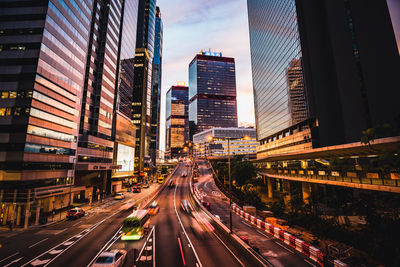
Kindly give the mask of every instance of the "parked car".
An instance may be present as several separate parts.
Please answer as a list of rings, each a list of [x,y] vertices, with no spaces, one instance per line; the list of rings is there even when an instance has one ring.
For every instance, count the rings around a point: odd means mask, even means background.
[[[124,194],[122,193],[116,193],[116,195],[114,197],[115,200],[121,200],[125,198]]]
[[[96,260],[92,266],[93,267],[106,267],[104,266],[111,267],[120,267],[124,265],[126,260],[127,251],[125,250],[119,249],[121,250],[114,250],[102,252]]]
[[[76,207],[72,209],[67,212],[67,219],[76,219],[84,216],[85,214],[85,212],[82,208]]]
[[[148,183],[144,183],[142,186],[142,188],[149,188],[149,184]]]
[[[141,191],[141,187],[136,185],[137,186],[133,186],[132,188],[132,192],[135,193],[140,193]]]

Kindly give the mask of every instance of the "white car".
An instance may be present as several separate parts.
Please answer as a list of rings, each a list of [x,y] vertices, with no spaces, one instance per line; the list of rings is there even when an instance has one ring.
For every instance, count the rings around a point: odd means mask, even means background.
[[[123,266],[126,260],[127,251],[125,250],[113,250],[109,251],[106,251],[101,253],[99,257],[96,260],[92,267],[106,267],[104,266],[111,267],[119,267]]]
[[[121,200],[125,198],[124,194],[122,193],[116,193],[115,197],[113,198],[116,200]]]

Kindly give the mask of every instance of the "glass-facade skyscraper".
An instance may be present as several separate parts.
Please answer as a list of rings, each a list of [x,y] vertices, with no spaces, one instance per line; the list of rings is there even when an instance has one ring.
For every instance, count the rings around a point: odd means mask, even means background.
[[[189,65],[189,112],[190,134],[191,138],[196,133],[201,132],[207,129],[215,127],[237,127],[238,123],[237,114],[236,89],[235,64],[234,58],[227,57],[223,57],[222,53],[210,52],[202,52],[196,55]]]
[[[140,172],[144,170],[145,164],[150,162],[151,125],[152,95],[152,77],[153,69],[154,47],[155,35],[156,13],[156,0],[139,0],[139,5],[137,29],[136,45],[135,66],[134,89],[132,106],[133,110],[133,120],[136,127],[135,172]]]
[[[136,44],[137,1],[111,0],[98,1],[92,0],[9,1],[0,1],[1,14],[0,29],[0,66],[0,123],[1,127],[0,148],[1,159],[0,190],[0,202],[4,204],[0,210],[2,223],[10,220],[19,225],[24,223],[18,220],[25,214],[25,226],[31,218],[38,223],[40,213],[61,209],[73,204],[74,199],[95,199],[100,194],[109,192],[112,170],[118,168],[113,162],[115,114],[117,100],[120,82],[118,76],[119,69],[124,62],[118,62],[121,47],[123,58],[132,56]],[[125,29],[125,38],[121,37],[122,19]],[[126,83],[130,79],[120,75]]]
[[[356,142],[360,141],[363,130],[388,123],[393,126],[393,131],[400,133],[400,126],[396,126],[400,117],[400,111],[393,108],[399,104],[393,99],[400,99],[400,90],[391,90],[400,83],[398,72],[400,67],[398,50],[386,1],[363,1],[349,0],[343,1],[315,0],[248,0],[248,12],[257,136],[261,143],[258,154],[262,157],[274,154],[302,151],[306,149]]]
[[[168,158],[174,158],[180,155],[185,144],[189,139],[188,107],[188,87],[183,84],[178,83],[176,86],[172,86],[167,92],[166,97],[166,153]]]
[[[152,78],[152,98],[151,103],[152,107],[151,114],[151,134],[150,153],[151,159],[153,164],[155,164],[159,154],[160,130],[160,121],[161,91],[162,69],[162,64],[163,30],[163,26],[160,9],[157,6],[156,11],[155,38],[154,49],[153,69]]]

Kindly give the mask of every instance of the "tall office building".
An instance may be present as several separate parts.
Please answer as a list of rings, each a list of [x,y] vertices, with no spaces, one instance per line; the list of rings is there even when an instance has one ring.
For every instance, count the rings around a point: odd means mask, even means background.
[[[154,54],[155,29],[156,19],[156,0],[139,0],[138,20],[137,29],[135,64],[134,90],[132,106],[133,110],[133,120],[136,127],[135,170],[137,172],[141,172],[150,160],[151,123],[151,106],[152,84],[152,70]]]
[[[82,94],[84,87],[85,70],[93,6],[91,1],[52,1],[0,1],[0,42],[0,129],[1,155],[0,188],[1,215],[3,225],[8,219],[22,225],[21,217],[25,216],[25,224],[27,225],[30,211],[34,219],[41,209],[47,211],[70,204],[69,192],[77,189],[72,187],[74,175],[73,171],[76,158],[78,129]]]
[[[9,220],[19,223],[24,214],[27,225],[30,213],[37,224],[41,212],[61,209],[73,203],[74,199],[95,199],[100,193],[109,191],[112,170],[120,166],[113,164],[115,106],[118,80],[117,76],[123,13],[128,17],[132,16],[136,26],[137,6],[132,1],[116,0],[95,1],[89,0],[76,1],[70,0],[37,1],[1,1],[0,44],[0,84],[1,96],[0,103],[1,153],[0,202],[3,203],[1,212],[2,224]]]
[[[160,115],[161,95],[162,66],[162,53],[163,31],[163,25],[161,17],[161,13],[159,7],[157,7],[156,10],[155,38],[154,51],[153,67],[152,80],[152,97],[151,103],[152,107],[151,114],[151,133],[150,154],[152,162],[155,166],[156,158],[159,158],[160,126],[159,128],[161,113]]]
[[[177,157],[182,154],[183,147],[189,139],[188,107],[188,92],[189,88],[183,83],[177,83],[177,85],[173,86],[167,91],[166,98],[166,156],[171,159]]]
[[[363,130],[387,123],[395,125],[400,111],[395,108],[400,95],[400,90],[393,90],[399,83],[399,57],[386,1],[367,1],[347,0],[343,1],[315,0],[270,0],[266,1],[248,0],[248,10],[257,133],[258,138],[261,142],[260,154],[266,156],[272,153],[292,152],[317,147],[349,143],[359,141]]]
[[[196,55],[189,65],[189,111],[190,137],[192,138],[193,134],[215,127],[238,127],[237,113],[236,90],[235,63],[234,58],[223,57],[222,53],[210,52],[202,52]]]

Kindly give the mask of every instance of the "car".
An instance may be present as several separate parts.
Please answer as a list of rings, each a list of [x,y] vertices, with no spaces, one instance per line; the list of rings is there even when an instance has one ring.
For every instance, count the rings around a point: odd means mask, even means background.
[[[189,201],[185,199],[183,200],[182,200],[181,204],[181,208],[185,213],[190,214],[192,212],[192,208],[189,202],[187,202]]]
[[[151,205],[150,204],[148,214],[150,215],[154,215],[158,213],[159,209],[158,203],[155,201],[153,201]]]
[[[114,197],[115,200],[121,200],[125,198],[124,194],[122,193],[116,193]]]
[[[139,186],[133,186],[132,188],[132,192],[135,193],[140,193],[141,191],[141,187]]]
[[[106,251],[102,252],[93,264],[92,267],[106,267],[104,266],[111,267],[120,267],[124,265],[126,260],[127,252],[126,250],[118,249],[120,250],[116,250]]]
[[[211,204],[210,203],[206,201],[202,201],[202,205],[209,211],[211,212]]]
[[[171,180],[168,185],[169,188],[171,188],[175,187],[175,182],[172,180]]]
[[[85,215],[85,211],[82,208],[76,207],[72,209],[70,209],[67,213],[67,219],[76,219],[84,216]]]
[[[183,172],[181,176],[183,177],[187,177],[187,172]]]
[[[148,183],[144,183],[142,186],[142,188],[149,188],[149,184]]]

